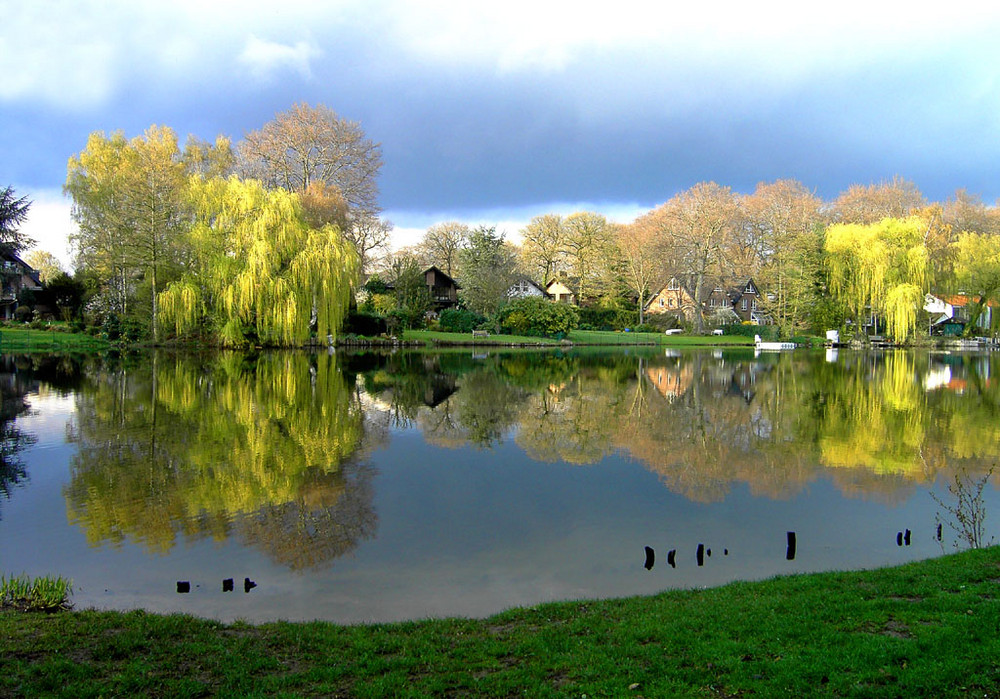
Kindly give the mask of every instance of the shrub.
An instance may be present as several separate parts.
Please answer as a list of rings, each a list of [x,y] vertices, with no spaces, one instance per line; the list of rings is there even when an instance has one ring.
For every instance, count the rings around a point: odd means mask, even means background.
[[[487,320],[485,316],[470,310],[450,308],[442,310],[439,316],[439,323],[441,330],[449,332],[464,333],[469,333]]]
[[[638,323],[638,313],[634,311],[615,309],[593,308],[580,308],[579,313],[579,328],[589,330],[622,330],[632,327]]]
[[[569,305],[556,303],[539,298],[528,298],[515,299],[500,311],[500,325],[505,333],[532,336],[563,337],[579,325],[579,314],[577,308]]]
[[[15,319],[23,323],[31,320],[33,312],[28,306],[21,305],[16,308],[14,312]]]
[[[632,330],[635,332],[656,333],[661,331],[657,327],[649,324],[641,324],[643,325],[638,325]]]
[[[346,317],[342,328],[341,333],[346,335],[351,334],[363,336],[376,336],[388,331],[387,320],[383,317],[375,314],[361,313],[352,313]]]

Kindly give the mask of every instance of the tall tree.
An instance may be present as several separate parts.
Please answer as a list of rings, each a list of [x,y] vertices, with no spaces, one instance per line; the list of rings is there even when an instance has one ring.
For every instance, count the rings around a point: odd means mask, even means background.
[[[284,188],[290,191],[304,191],[312,182],[319,181],[338,189],[352,211],[375,213],[379,212],[377,178],[382,165],[381,147],[366,136],[359,123],[342,119],[332,110],[322,105],[314,107],[300,102],[287,111],[279,113],[259,130],[249,132],[238,148],[243,175],[262,180],[267,186]]]
[[[965,232],[960,234],[953,246],[954,274],[951,285],[954,289],[970,296],[970,301],[968,305],[969,319],[965,329],[965,336],[972,335],[983,312],[990,302],[1000,302],[1000,236],[983,233]]]
[[[664,276],[665,267],[662,263],[662,230],[648,214],[627,225],[619,225],[615,227],[615,239],[623,266],[625,282],[637,298],[639,323],[644,323],[644,309],[650,293],[655,293],[654,287]]]
[[[831,293],[846,305],[854,319],[856,332],[860,333],[867,310],[885,317],[886,333],[904,342],[915,327],[917,316],[929,287],[931,267],[925,241],[926,222],[917,216],[904,219],[887,218],[873,224],[834,224],[827,229],[825,243]]]
[[[268,345],[288,346],[305,342],[313,325],[319,338],[337,334],[358,274],[358,256],[333,225],[314,230],[305,224],[297,195],[281,190],[266,190],[257,181],[225,180],[203,180],[195,177],[190,186],[196,221],[188,236],[198,261],[182,279],[170,285],[161,295],[164,316],[180,335],[207,322],[226,346],[242,346],[252,341]]]
[[[545,214],[533,218],[521,231],[522,240],[520,251],[523,264],[529,273],[538,275],[538,281],[545,284],[552,280],[559,269],[565,265],[566,251],[566,234],[563,218],[555,214]]]
[[[447,274],[453,277],[459,273],[458,266],[461,251],[466,245],[470,236],[470,228],[465,224],[454,221],[449,221],[436,224],[428,228],[417,248],[427,264],[436,266]]]
[[[833,202],[832,215],[834,221],[844,223],[871,224],[886,218],[905,218],[924,206],[926,202],[923,196],[915,184],[897,175],[892,180],[866,185],[852,185]]]
[[[186,173],[190,175],[197,174],[207,179],[216,178],[225,178],[231,176],[236,168],[236,154],[230,139],[225,136],[218,136],[215,141],[211,142],[189,135],[184,147],[183,158]]]
[[[613,228],[603,215],[591,212],[578,212],[568,216],[564,221],[566,259],[572,276],[576,277],[577,297],[581,304],[590,303],[608,291],[609,273],[614,250]]]
[[[516,251],[505,241],[503,233],[497,233],[495,227],[479,226],[471,232],[467,245],[459,254],[463,274],[462,279],[462,297],[469,308],[487,317],[496,318],[501,308],[508,299],[507,293],[515,280],[518,272]]]
[[[120,131],[109,137],[99,132],[92,133],[83,152],[70,158],[65,191],[73,197],[73,217],[79,229],[71,239],[78,249],[78,265],[96,271],[110,295],[109,310],[128,315],[132,298],[138,289],[137,276],[149,285],[148,306],[155,340],[158,330],[158,294],[167,278],[176,274],[176,243],[181,231],[183,194],[186,180],[176,136],[168,127],[151,126],[142,136],[127,141]]]
[[[711,275],[721,273],[725,238],[730,227],[736,224],[739,211],[739,202],[728,186],[724,187],[712,182],[702,182],[677,195],[654,211],[653,216],[663,233],[668,257],[694,279],[694,297],[698,311],[695,315],[696,332],[701,332],[705,326],[701,308],[706,296],[706,279]]]
[[[781,180],[771,183],[759,183],[753,194],[743,198],[743,227],[752,231],[751,237],[756,240],[762,267],[755,274],[759,283],[768,291],[767,310],[785,334],[793,327],[803,325],[815,304],[821,271],[822,235],[819,228],[821,200],[796,180]]]
[[[22,250],[33,245],[35,241],[25,236],[20,230],[20,226],[26,220],[31,203],[26,196],[17,197],[11,186],[6,186],[0,192],[0,250],[17,254]]]
[[[52,253],[42,250],[34,250],[25,257],[25,262],[39,273],[39,278],[43,284],[47,284],[57,276],[64,273],[61,263]]]

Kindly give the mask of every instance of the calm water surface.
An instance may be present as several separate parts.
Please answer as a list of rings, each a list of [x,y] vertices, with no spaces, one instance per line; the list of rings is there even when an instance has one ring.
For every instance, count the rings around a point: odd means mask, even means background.
[[[0,571],[72,577],[77,607],[179,611],[228,620],[323,619],[344,622],[487,615],[506,608],[551,600],[621,596],[804,571],[876,567],[953,551],[949,485],[983,479],[1000,454],[1000,358],[973,354],[884,353],[755,353],[743,351],[456,352],[433,353],[155,355],[105,360],[7,356],[0,358],[3,451],[0,466]],[[995,477],[984,486],[988,534],[999,534]],[[787,533],[796,533],[795,558],[788,560]],[[647,545],[656,553],[653,568],[645,569]],[[235,591],[223,593],[222,580],[235,578]],[[190,581],[191,593],[178,594],[177,581]],[[911,543],[896,544],[908,529]]]

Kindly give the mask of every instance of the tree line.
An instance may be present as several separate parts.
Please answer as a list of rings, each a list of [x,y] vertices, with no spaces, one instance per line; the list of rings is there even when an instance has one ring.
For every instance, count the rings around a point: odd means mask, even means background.
[[[692,330],[700,332],[717,320],[705,315],[704,304],[711,292],[753,278],[765,293],[760,309],[785,335],[848,326],[859,330],[874,313],[887,333],[904,340],[919,324],[924,293],[965,293],[969,296],[970,328],[989,303],[1000,300],[1000,211],[962,189],[945,202],[928,202],[913,183],[901,178],[849,188],[828,202],[794,179],[763,183],[746,195],[714,182],[700,182],[628,223],[616,223],[595,212],[538,215],[520,230],[517,244],[496,228],[451,221],[430,226],[416,247],[389,252],[392,224],[381,217],[377,184],[383,154],[356,123],[344,120],[327,107],[298,104],[235,143],[223,135],[212,142],[190,137],[182,148],[173,129],[157,125],[131,140],[120,134],[92,133],[84,149],[69,159],[65,190],[74,203],[76,271],[69,283],[52,256],[37,251],[30,260],[51,286],[70,285],[55,303],[64,314],[136,325],[155,341],[177,336],[209,338],[226,346],[299,344],[309,337],[336,334],[358,287],[368,280],[366,310],[411,325],[424,324],[429,304],[421,270],[432,264],[459,281],[462,305],[485,319],[496,320],[510,300],[508,290],[520,276],[544,285],[559,277],[571,285],[581,307],[635,312],[640,326],[648,300],[672,278],[680,281],[696,302]],[[16,253],[32,244],[18,231],[29,204],[8,188],[0,193],[0,245]]]
[[[488,265],[478,264],[485,236],[498,237],[494,229],[447,222],[429,227],[418,245],[385,258],[382,270],[391,279],[405,268],[435,265],[462,283],[467,305],[487,316],[504,301],[503,291],[491,298],[480,290],[485,279],[501,277],[498,289],[519,275],[527,275],[544,285],[561,276],[570,281],[581,306],[633,309],[642,325],[647,302],[671,279],[680,280],[697,304],[692,329],[701,333],[714,319],[705,315],[703,304],[715,288],[727,289],[752,277],[766,294],[760,301],[761,312],[778,325],[783,335],[848,326],[858,331],[874,313],[887,333],[903,341],[916,329],[926,293],[969,295],[970,331],[988,302],[1000,300],[1000,210],[962,189],[945,202],[928,202],[913,183],[898,177],[888,181],[852,186],[831,201],[824,201],[799,181],[785,180],[759,184],[750,195],[713,182],[700,182],[626,224],[615,223],[596,212],[536,215],[520,232],[520,245],[503,240],[504,254],[492,254]]]

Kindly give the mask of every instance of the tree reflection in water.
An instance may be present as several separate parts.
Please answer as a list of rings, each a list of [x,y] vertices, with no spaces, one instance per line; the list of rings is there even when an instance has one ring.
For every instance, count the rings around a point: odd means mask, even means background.
[[[24,483],[28,477],[27,468],[21,458],[23,450],[37,441],[33,435],[27,434],[16,425],[16,418],[30,411],[27,395],[53,392],[60,394],[77,386],[81,375],[81,360],[66,355],[5,355],[0,358],[0,495],[9,500],[14,488]]]
[[[430,443],[451,447],[495,445],[509,431],[528,458],[536,461],[593,464],[615,452],[630,456],[655,472],[669,489],[693,500],[706,502],[722,500],[734,483],[747,483],[754,494],[788,499],[819,478],[831,479],[845,494],[891,501],[905,499],[918,483],[927,483],[956,468],[984,473],[1000,451],[1000,393],[992,357],[952,357],[906,352],[844,354],[836,364],[815,353],[757,355],[745,349],[721,352],[651,352],[603,354],[495,353],[487,357],[399,353],[365,372],[364,386],[393,415],[407,414],[407,423],[419,426]],[[435,405],[419,400],[432,376],[452,375],[456,391]],[[950,382],[930,381],[948,365]]]
[[[352,549],[375,532],[376,517],[372,507],[371,470],[360,464],[363,435],[362,414],[332,356],[276,353],[257,356],[226,354],[208,359],[157,354],[149,362],[109,364],[94,372],[79,394],[74,438],[79,447],[71,466],[71,481],[65,491],[70,522],[83,526],[90,544],[136,540],[155,552],[171,549],[178,535],[193,539],[209,536],[221,540],[233,534],[263,549],[278,562],[298,568],[323,564]]]

